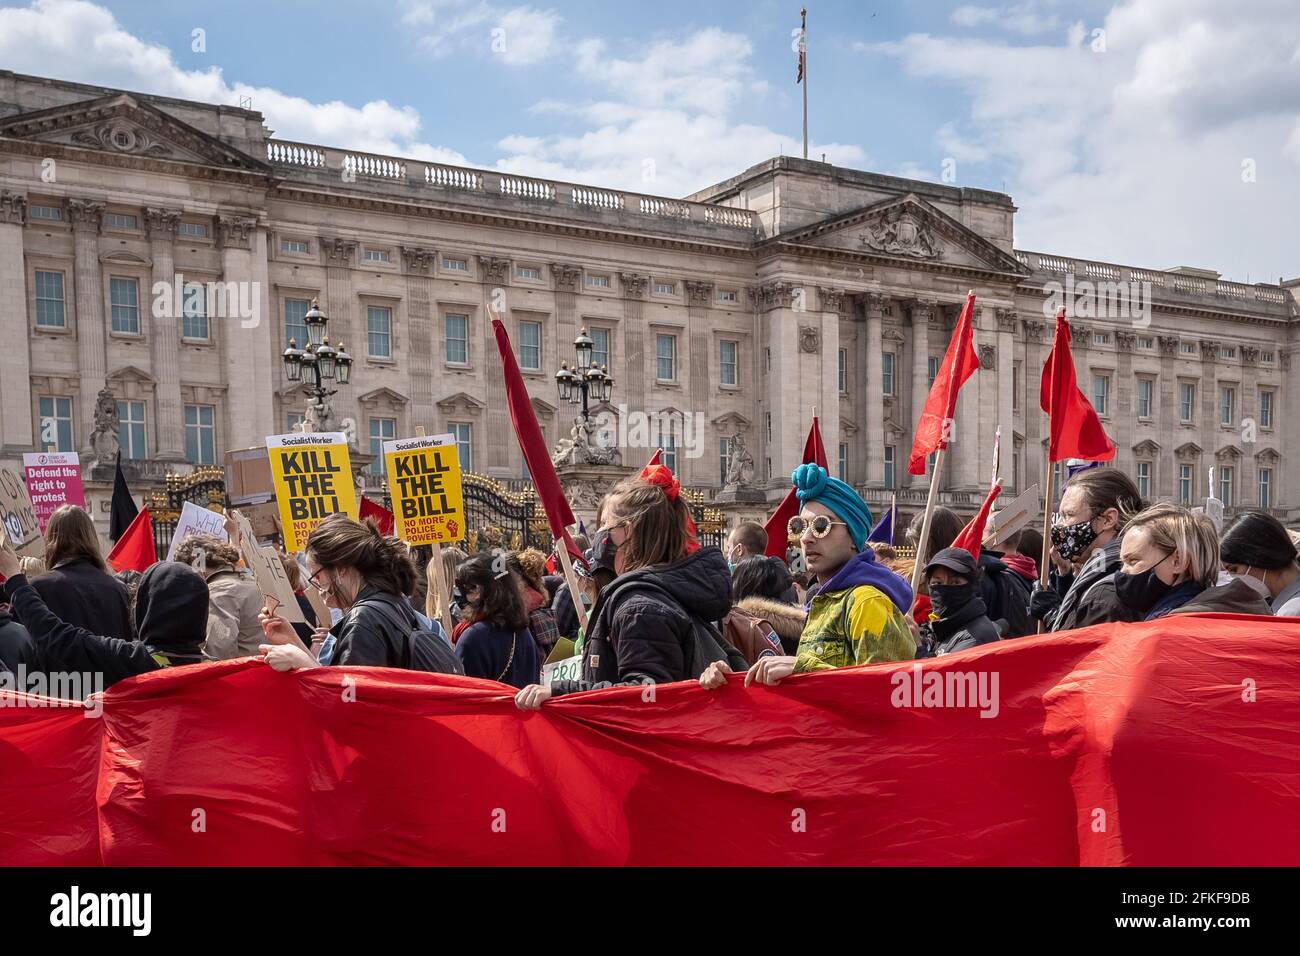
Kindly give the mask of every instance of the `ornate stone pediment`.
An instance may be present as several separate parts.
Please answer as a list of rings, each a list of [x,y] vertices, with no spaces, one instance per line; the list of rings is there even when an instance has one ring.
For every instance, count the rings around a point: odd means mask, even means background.
[[[1228,445],[1216,450],[1215,457],[1218,461],[1233,462],[1239,460],[1242,456],[1240,449],[1232,445]]]
[[[478,414],[486,407],[485,403],[463,391],[447,396],[436,403],[437,407],[446,414]]]
[[[1134,455],[1138,458],[1143,459],[1155,459],[1159,457],[1160,452],[1160,448],[1159,444],[1152,440],[1146,439],[1133,446]]]
[[[777,238],[792,244],[828,248],[896,259],[934,263],[1018,275],[1027,274],[1027,269],[1014,257],[915,194],[909,193],[850,212],[832,217]]]
[[[728,434],[743,432],[749,428],[752,423],[748,418],[736,411],[728,411],[712,419],[711,423],[721,432]]]
[[[1194,459],[1201,455],[1203,450],[1199,445],[1194,442],[1187,442],[1175,449],[1175,456],[1179,459]]]
[[[0,137],[46,143],[142,158],[199,164],[253,172],[270,173],[269,165],[180,120],[152,105],[144,99],[128,93],[115,93],[101,97],[35,111],[21,113],[0,119]]]
[[[385,404],[394,408],[404,407],[409,401],[408,397],[386,386],[370,391],[357,397],[358,404],[375,407]]]

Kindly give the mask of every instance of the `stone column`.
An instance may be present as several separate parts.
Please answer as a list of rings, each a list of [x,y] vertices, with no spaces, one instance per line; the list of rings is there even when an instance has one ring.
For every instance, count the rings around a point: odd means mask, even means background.
[[[802,393],[799,375],[798,316],[793,309],[796,288],[788,282],[774,281],[750,289],[750,296],[760,320],[759,325],[764,332],[760,348],[769,349],[771,365],[765,376],[758,427],[761,451],[755,462],[760,475],[770,489],[788,489],[790,472],[802,461],[803,444],[811,421],[811,404]],[[771,441],[767,437],[766,418],[771,414]],[[771,480],[766,479],[766,459],[771,459]]]
[[[1135,476],[1133,452],[1136,416],[1136,381],[1133,369],[1133,353],[1137,336],[1132,331],[1116,331],[1117,359],[1114,380],[1114,406],[1111,416],[1111,434],[1118,447],[1114,465],[1124,470],[1131,476]]]
[[[647,406],[647,373],[648,363],[644,354],[645,298],[649,277],[643,274],[621,273],[620,277],[623,294],[623,319],[621,323],[622,347],[615,341],[610,344],[615,353],[615,368],[609,371],[615,378],[615,405],[622,403],[629,409],[644,410]],[[619,366],[620,358],[624,363]]]
[[[1180,409],[1178,403],[1178,389],[1176,362],[1180,344],[1177,336],[1159,336],[1159,346],[1161,351],[1159,401],[1158,410],[1160,458],[1156,465],[1158,474],[1153,477],[1152,497],[1163,497],[1175,500],[1177,474],[1174,450],[1178,442],[1174,441],[1179,425]]]
[[[246,448],[264,444],[265,437],[278,431],[264,431],[261,424],[265,411],[258,408],[264,404],[273,413],[272,403],[260,396],[272,380],[268,378],[259,380],[261,361],[246,338],[238,335],[238,325],[234,322],[219,339],[227,386],[225,412],[228,419],[231,448]],[[256,219],[226,214],[218,217],[217,237],[221,252],[222,280],[226,283],[251,282],[253,274],[253,252],[256,233]]]
[[[411,400],[411,429],[422,425],[430,435],[435,433],[434,391],[435,367],[441,363],[435,358],[437,335],[434,330],[439,321],[432,288],[431,274],[436,258],[436,250],[426,247],[402,245],[400,249],[406,280],[407,302],[407,318],[411,348],[408,377]]]
[[[33,448],[30,346],[30,328],[36,319],[28,314],[23,233],[27,202],[26,197],[5,190],[0,192],[0,336],[8,345],[0,359],[0,447]],[[71,322],[67,288],[65,284],[65,321]],[[81,420],[93,422],[93,395],[91,397],[92,416]]]
[[[990,473],[992,441],[997,422],[996,383],[994,379],[996,363],[995,349],[982,334],[992,322],[992,309],[976,305],[972,316],[973,344],[980,360],[979,370],[960,390],[950,446],[951,465],[949,476],[955,487],[976,494],[987,493]],[[950,308],[955,329],[961,307]]]
[[[1242,456],[1238,463],[1235,506],[1241,507],[1255,500],[1257,485],[1257,467],[1254,455],[1260,449],[1257,364],[1260,356],[1260,349],[1255,346],[1241,346],[1242,371],[1240,412],[1235,441],[1239,441]],[[1241,440],[1246,418],[1255,422],[1255,442],[1249,444]],[[1283,434],[1278,426],[1279,406],[1279,393],[1274,391],[1273,424],[1274,434]]]
[[[179,369],[182,319],[185,291],[183,285],[175,289],[174,242],[181,211],[147,206],[144,217],[151,249],[153,294],[146,297],[150,304],[151,319],[149,323],[152,372],[156,380],[155,407],[158,446],[155,458],[164,461],[183,461],[185,452]],[[209,323],[213,321],[213,303],[208,301]],[[159,296],[156,291],[160,287],[171,290],[170,294]]]
[[[929,392],[928,365],[929,351],[929,329],[938,305],[931,300],[919,300],[911,306],[911,345],[913,360],[911,390],[911,406],[908,421],[911,427],[906,441],[898,449],[896,467],[901,488],[906,477],[911,446],[915,439],[915,429]],[[924,474],[910,477],[911,487],[928,491],[929,477]]]
[[[90,457],[89,438],[93,430],[98,393],[104,388],[106,379],[106,320],[104,312],[105,297],[98,245],[105,203],[71,198],[67,207],[74,233],[74,251],[76,331],[78,346],[78,372],[81,378],[80,399],[80,423],[86,437],[81,454]]]
[[[703,413],[709,406],[713,357],[710,316],[715,287],[712,282],[686,280],[684,284],[688,306],[687,338],[689,354],[685,356],[689,375],[683,414]],[[710,475],[718,475],[716,460],[707,452],[698,459],[687,459],[685,451],[685,435],[679,434],[677,438],[678,448],[679,475],[683,483],[713,485]],[[706,471],[704,466],[712,464],[711,471]]]
[[[846,465],[846,480],[851,484],[855,483],[855,473],[852,436],[843,434],[841,423],[841,405],[838,387],[838,361],[841,320],[845,313],[847,299],[843,289],[832,287],[818,287],[819,302],[822,313],[821,332],[817,346],[812,353],[817,356],[815,368],[820,372],[820,385],[821,401],[817,402],[824,426],[824,439],[827,444],[828,461],[830,474],[838,477],[839,443],[845,440],[850,446],[850,452]]]
[[[1217,466],[1216,454],[1218,442],[1217,438],[1221,416],[1219,390],[1217,378],[1217,363],[1221,343],[1213,340],[1202,340],[1200,344],[1202,357],[1201,389],[1202,393],[1201,405],[1202,411],[1198,430],[1199,442],[1203,449],[1201,468],[1203,474],[1198,476],[1194,487],[1201,488],[1200,479],[1208,480],[1208,468]]]
[[[1043,343],[1045,323],[1034,320],[1024,320],[1022,325],[1025,342],[1025,356],[1021,373],[1027,377],[1025,390],[1022,396],[1025,438],[1023,456],[1024,486],[1028,488],[1037,483],[1042,494],[1046,493],[1045,453],[1043,443],[1046,433],[1046,415],[1040,411],[1038,389],[1029,384],[1032,369],[1040,376],[1046,360],[1046,354]]]
[[[884,400],[882,392],[883,315],[890,302],[886,296],[872,293],[863,297],[865,324],[865,365],[859,365],[866,370],[858,389],[862,398],[866,424],[865,445],[867,468],[865,483],[867,487],[884,488],[884,445],[883,408]],[[898,458],[903,449],[896,449],[895,472],[896,485],[906,469],[905,460],[901,466]],[[901,393],[901,369],[895,366],[896,394]]]
[[[497,257],[477,256],[478,272],[483,305],[483,348],[486,404],[484,419],[487,433],[481,445],[487,456],[478,463],[479,470],[490,475],[493,469],[515,476],[522,474],[522,455],[514,438],[508,410],[504,377],[496,371],[501,365],[492,321],[495,313],[499,311],[518,356],[517,330],[504,309],[504,288],[510,274],[510,260]]]
[[[1012,473],[1015,425],[1013,406],[1013,395],[1015,334],[1018,326],[1018,318],[1013,309],[998,308],[994,311],[997,328],[996,363],[997,370],[996,391],[997,423],[1002,428],[1000,473],[1006,486],[1018,493],[1023,490],[1015,484],[1015,477]]]
[[[556,321],[557,351],[561,361],[566,361],[572,366],[575,360],[573,343],[577,336],[579,329],[577,318],[577,289],[581,281],[582,271],[580,267],[565,263],[550,263],[550,270],[553,278]],[[580,407],[568,406],[560,403],[556,416],[556,442],[568,436],[580,412]],[[629,356],[629,383],[633,374],[630,354]],[[644,367],[642,370],[641,388],[644,388]]]

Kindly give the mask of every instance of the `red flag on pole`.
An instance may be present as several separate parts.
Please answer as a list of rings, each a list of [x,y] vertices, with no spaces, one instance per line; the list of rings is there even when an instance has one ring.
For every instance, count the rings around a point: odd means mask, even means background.
[[[1078,388],[1070,344],[1070,329],[1063,306],[1057,313],[1054,345],[1042,372],[1040,395],[1041,409],[1049,415],[1050,435],[1048,461],[1053,462],[1071,458],[1089,461],[1111,460],[1116,455],[1116,447],[1106,434],[1093,406]]]
[[[790,518],[799,513],[799,502],[792,487],[772,515],[763,526],[769,538],[765,554],[785,559],[788,539],[787,527]],[[802,460],[802,464],[815,463],[829,471],[827,456],[820,431],[818,417],[814,416],[806,441]]]
[[[1001,483],[995,483],[977,513],[972,519],[961,531],[950,547],[965,548],[978,562],[982,545],[983,536],[993,503],[1000,493],[1001,489]]]
[[[107,557],[107,562],[115,571],[134,570],[142,573],[157,561],[152,525],[148,508],[142,508],[118,539]]]
[[[960,388],[979,367],[979,356],[974,347],[972,318],[975,294],[970,292],[963,308],[941,365],[933,383],[917,424],[908,470],[910,475],[925,475],[927,457],[938,449],[947,447],[950,429]]]
[[[567,526],[577,523],[565,496],[538,422],[505,327],[499,319],[493,319],[493,327],[502,363],[511,418],[530,475],[534,483],[538,497],[545,511],[552,536],[558,541],[563,541],[570,555],[582,560],[583,556],[568,532]]]
[[[359,517],[363,520],[368,517],[374,518],[381,534],[391,536],[394,532],[394,515],[389,511],[362,494],[359,498]]]

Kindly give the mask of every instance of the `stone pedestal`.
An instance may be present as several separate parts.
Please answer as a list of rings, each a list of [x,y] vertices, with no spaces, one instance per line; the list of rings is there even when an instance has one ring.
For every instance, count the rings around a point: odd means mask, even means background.
[[[638,468],[614,465],[565,464],[557,467],[557,474],[576,519],[582,522],[590,535],[597,530],[596,513],[601,501],[614,487],[617,483],[637,472]]]

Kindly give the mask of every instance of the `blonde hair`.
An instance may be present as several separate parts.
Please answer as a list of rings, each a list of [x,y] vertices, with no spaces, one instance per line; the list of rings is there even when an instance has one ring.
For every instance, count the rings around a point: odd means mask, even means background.
[[[38,575],[46,572],[47,568],[46,562],[41,558],[33,556],[24,556],[19,558],[19,564],[23,575],[30,579]]]
[[[1125,535],[1139,529],[1145,531],[1154,547],[1170,553],[1177,551],[1187,563],[1186,572],[1188,579],[1196,581],[1204,587],[1210,587],[1216,584],[1220,567],[1220,552],[1218,535],[1213,522],[1207,515],[1170,503],[1159,503],[1140,512],[1130,520],[1125,530]]]
[[[440,595],[435,576],[441,567],[448,592],[453,589],[457,571],[467,558],[466,553],[457,547],[442,548],[434,560],[430,560],[425,568],[426,584],[425,614],[435,621],[441,620],[443,612]]]

